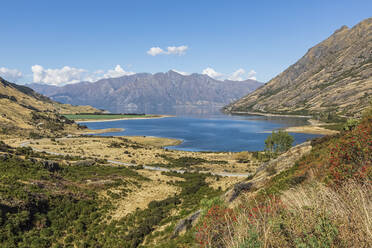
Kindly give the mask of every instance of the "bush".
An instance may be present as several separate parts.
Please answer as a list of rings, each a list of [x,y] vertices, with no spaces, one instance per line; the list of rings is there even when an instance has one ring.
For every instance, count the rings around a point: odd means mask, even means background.
[[[372,177],[372,123],[372,118],[367,118],[352,130],[344,134],[331,148],[331,155],[329,159],[329,168],[328,168],[332,181],[337,184],[342,184],[347,178],[354,178],[362,180],[367,178],[371,181]]]
[[[43,136],[39,134],[34,132],[30,132],[29,134],[29,138],[34,139],[41,139],[42,137]]]
[[[359,123],[359,121],[355,119],[348,119],[346,123],[344,124],[343,129],[343,130],[350,131],[354,129]]]
[[[285,152],[290,149],[294,141],[294,138],[286,132],[281,130],[277,131],[273,131],[271,135],[269,135],[265,141],[265,148],[268,152],[273,153],[281,153]]]
[[[200,244],[203,247],[223,247],[223,241],[222,237],[228,234],[228,227],[232,225],[232,223],[236,221],[236,217],[232,209],[218,205],[214,205],[208,210],[203,219],[197,228],[196,238],[196,242]]]
[[[266,169],[266,173],[267,172],[269,176],[271,176],[275,174],[276,174],[277,171],[274,165],[270,165],[272,166],[268,166]]]
[[[246,163],[250,162],[251,157],[252,157],[250,153],[246,151],[241,152],[235,153],[234,158],[236,160],[240,163]]]

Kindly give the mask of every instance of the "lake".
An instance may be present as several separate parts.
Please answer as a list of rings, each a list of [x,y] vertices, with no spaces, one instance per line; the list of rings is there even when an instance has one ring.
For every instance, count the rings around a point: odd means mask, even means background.
[[[251,116],[234,116],[222,115],[192,116],[183,116],[154,119],[145,119],[123,120],[103,122],[94,122],[84,123],[89,129],[118,128],[124,128],[125,130],[121,132],[99,134],[106,136],[153,136],[179,139],[184,142],[178,146],[166,147],[172,149],[190,151],[230,151],[234,152],[241,151],[256,151],[264,149],[264,141],[271,132],[273,130],[290,126],[304,125],[307,119],[301,118],[275,117]],[[304,142],[309,139],[320,137],[320,135],[294,133],[290,133],[294,138],[294,144],[298,144]]]

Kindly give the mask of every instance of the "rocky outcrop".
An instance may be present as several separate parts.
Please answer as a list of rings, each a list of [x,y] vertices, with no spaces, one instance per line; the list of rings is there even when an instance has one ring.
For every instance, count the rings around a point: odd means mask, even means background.
[[[186,231],[196,224],[198,219],[199,219],[201,212],[201,210],[198,210],[187,217],[179,221],[174,230],[173,235],[172,237],[174,238]]]
[[[237,101],[225,107],[223,111],[230,112],[246,112],[306,114],[326,113],[330,114],[357,115],[369,104],[369,99],[372,94],[372,17],[361,22],[349,30],[345,25],[327,39],[310,49],[300,60],[260,88]]]
[[[239,183],[234,185],[232,189],[231,189],[225,193],[225,201],[229,203],[230,203],[236,199],[242,192],[250,190],[252,186],[252,183],[250,182],[241,182]]]

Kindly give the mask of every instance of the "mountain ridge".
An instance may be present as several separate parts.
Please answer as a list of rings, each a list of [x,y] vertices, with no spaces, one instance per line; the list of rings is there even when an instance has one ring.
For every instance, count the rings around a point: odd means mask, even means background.
[[[95,82],[82,82],[74,84],[69,84],[61,87],[39,84],[29,84],[26,85],[56,101],[78,105],[89,105],[114,112],[174,113],[180,109],[189,110],[196,110],[204,108],[214,108],[218,109],[262,85],[255,80],[235,81],[226,80],[221,82],[206,75],[194,73],[189,75],[183,75],[170,69],[170,71],[163,73],[161,72],[153,74],[147,73],[141,73],[115,78],[101,79]]]
[[[255,112],[281,114],[313,114],[326,113],[353,116],[359,115],[369,102],[369,97],[372,93],[372,18],[368,18],[351,28],[343,26],[337,30],[328,38],[309,49],[306,54],[295,63],[260,88],[235,102],[224,107],[224,112]]]

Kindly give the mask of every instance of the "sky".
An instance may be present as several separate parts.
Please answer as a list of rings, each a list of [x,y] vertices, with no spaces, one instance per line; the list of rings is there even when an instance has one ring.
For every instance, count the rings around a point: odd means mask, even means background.
[[[0,45],[0,76],[21,84],[33,82],[60,85],[82,81],[95,81],[101,78],[116,77],[142,72],[156,73],[174,70],[184,74],[195,73],[203,73],[218,79],[244,80],[250,78],[263,82],[267,82],[303,56],[308,49],[325,39],[344,24],[351,27],[364,19],[371,17],[372,11],[372,1],[356,0],[311,0],[262,1],[216,0],[173,0],[97,1],[91,0],[57,1],[43,0],[7,1],[0,1],[1,16],[0,27],[1,32]]]

